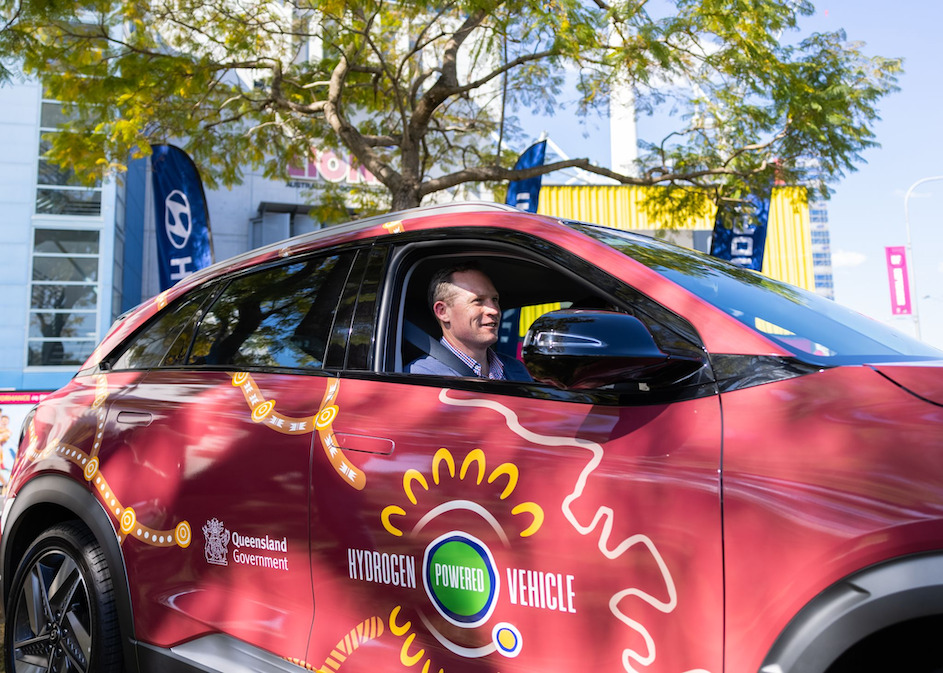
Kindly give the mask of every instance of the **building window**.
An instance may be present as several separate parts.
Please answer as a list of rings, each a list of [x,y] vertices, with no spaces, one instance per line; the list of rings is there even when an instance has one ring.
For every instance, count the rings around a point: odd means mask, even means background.
[[[102,192],[100,179],[91,187],[82,184],[71,169],[59,166],[43,158],[51,145],[47,135],[57,132],[63,123],[68,121],[60,103],[46,100],[41,105],[39,156],[36,199],[36,213],[46,215],[101,216],[101,198]]]
[[[99,270],[99,232],[94,230],[57,228],[35,228],[34,232],[28,339],[28,366],[80,366],[92,352],[97,342]]]

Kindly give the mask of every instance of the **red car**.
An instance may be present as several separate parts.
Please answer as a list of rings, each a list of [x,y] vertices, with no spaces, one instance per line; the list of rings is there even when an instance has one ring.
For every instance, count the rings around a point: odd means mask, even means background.
[[[121,319],[70,383],[40,403],[26,423],[3,510],[0,552],[7,671],[276,671],[460,673],[579,671],[752,673],[940,671],[943,658],[937,641],[943,621],[943,353],[804,291],[666,243],[614,229],[522,213],[498,205],[466,204],[421,209],[329,228],[234,258],[197,273]],[[440,334],[426,298],[430,277],[443,265],[472,258],[501,292],[500,352],[527,365],[533,383],[406,373],[409,362],[435,349]]]

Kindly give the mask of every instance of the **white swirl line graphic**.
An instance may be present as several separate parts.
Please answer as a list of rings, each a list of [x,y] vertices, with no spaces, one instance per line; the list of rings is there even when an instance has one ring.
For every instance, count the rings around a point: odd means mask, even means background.
[[[677,607],[677,591],[669,569],[654,543],[647,535],[637,534],[623,540],[610,549],[610,539],[613,525],[614,511],[609,507],[599,507],[589,525],[580,524],[570,506],[582,496],[588,479],[602,461],[604,450],[598,443],[577,438],[540,435],[529,430],[520,424],[517,414],[507,407],[491,400],[473,399],[462,399],[449,396],[447,389],[442,389],[439,396],[440,401],[447,405],[462,407],[476,407],[489,409],[503,416],[509,430],[531,443],[551,447],[574,447],[590,451],[592,457],[581,472],[572,493],[565,497],[562,504],[562,512],[571,525],[582,535],[589,535],[602,522],[598,545],[600,551],[607,559],[614,560],[636,545],[642,545],[648,550],[661,572],[668,595],[667,602],[636,588],[628,588],[618,592],[610,598],[609,609],[617,619],[638,633],[645,641],[648,652],[646,656],[628,648],[622,651],[622,664],[627,673],[640,673],[633,665],[633,661],[645,667],[649,666],[655,661],[656,653],[655,643],[647,629],[640,623],[632,619],[619,609],[619,602],[632,595],[666,614],[670,613]],[[703,669],[693,669],[685,673],[710,673]]]

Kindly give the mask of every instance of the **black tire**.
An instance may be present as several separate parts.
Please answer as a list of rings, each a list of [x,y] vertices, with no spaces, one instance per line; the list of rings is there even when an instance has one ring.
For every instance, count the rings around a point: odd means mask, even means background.
[[[53,526],[31,544],[16,570],[6,612],[4,654],[7,673],[31,673],[50,670],[65,673],[117,673],[122,670],[120,636],[111,575],[102,550],[92,534],[77,523],[72,522]]]
[[[939,635],[943,626],[943,617],[937,616],[914,619],[891,626],[871,635],[848,650],[828,669],[828,673],[885,673],[891,671],[899,671],[907,673],[943,673],[943,649]]]

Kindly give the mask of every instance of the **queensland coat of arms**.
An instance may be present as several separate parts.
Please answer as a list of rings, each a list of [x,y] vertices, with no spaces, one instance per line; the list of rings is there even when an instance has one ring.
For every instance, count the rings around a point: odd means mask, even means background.
[[[207,521],[202,528],[205,538],[205,558],[208,563],[225,566],[228,565],[228,546],[231,533],[225,528],[224,523],[216,518]]]

